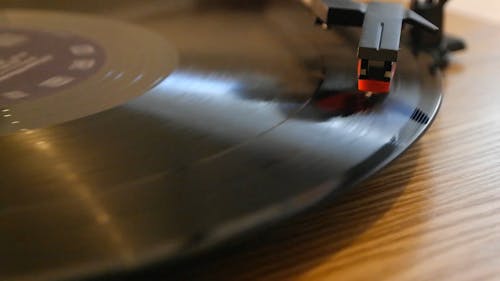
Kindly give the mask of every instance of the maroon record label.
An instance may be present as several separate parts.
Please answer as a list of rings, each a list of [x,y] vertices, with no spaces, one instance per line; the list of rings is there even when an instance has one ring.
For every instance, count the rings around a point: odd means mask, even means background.
[[[90,76],[96,73],[104,63],[105,51],[97,44],[88,39],[68,33],[55,33],[44,31],[7,28],[0,28],[0,105],[7,105],[22,101],[43,97],[55,93],[60,90],[71,86],[85,80]]]

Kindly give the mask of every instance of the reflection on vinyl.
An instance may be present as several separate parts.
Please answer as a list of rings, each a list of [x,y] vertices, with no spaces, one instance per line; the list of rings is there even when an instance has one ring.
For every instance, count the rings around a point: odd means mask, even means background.
[[[355,91],[355,54],[357,31],[349,28],[327,33],[315,27],[308,11],[293,1],[261,1],[229,5],[222,1],[160,1],[152,8],[140,1],[128,0],[115,7],[93,1],[67,6],[24,1],[13,6],[87,12],[75,15],[67,11],[5,10],[1,13],[0,45],[3,59],[0,71],[0,151],[0,216],[1,280],[52,280],[102,274],[106,272],[135,269],[157,261],[169,262],[192,255],[296,213],[317,202],[364,179],[383,167],[405,150],[424,132],[435,116],[441,100],[439,79],[427,71],[429,59],[422,55],[417,59],[406,49],[402,49],[391,95],[381,100],[361,98]]]

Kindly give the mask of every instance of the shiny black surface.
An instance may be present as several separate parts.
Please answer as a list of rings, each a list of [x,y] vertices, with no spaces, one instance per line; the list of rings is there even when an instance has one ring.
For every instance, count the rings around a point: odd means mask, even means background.
[[[65,277],[76,278],[108,271],[131,269],[159,260],[168,261],[209,248],[231,237],[295,213],[315,203],[336,189],[345,188],[365,178],[391,161],[420,136],[436,113],[441,98],[439,80],[427,72],[428,60],[422,55],[417,61],[406,49],[402,50],[391,95],[372,109],[345,116],[331,114],[315,106],[314,94],[355,89],[355,48],[359,34],[349,28],[330,33],[318,30],[307,10],[294,1],[260,2],[256,4],[228,5],[223,1],[159,1],[149,4],[142,1],[126,1],[118,6],[106,6],[92,1],[63,9],[102,14],[137,24],[149,31],[118,27],[110,33],[95,20],[95,30],[100,30],[104,47],[111,53],[118,52],[129,54],[109,63],[107,69],[115,66],[126,74],[144,72],[146,82],[138,86],[122,82],[111,85],[99,82],[105,73],[86,84],[85,92],[115,97],[114,103],[107,107],[98,102],[85,117],[73,114],[79,107],[73,100],[78,93],[69,89],[49,102],[41,99],[32,104],[13,105],[9,110],[30,125],[16,132],[3,119],[0,146],[2,158],[0,162],[0,280],[50,280]],[[55,18],[53,13],[13,10],[2,13],[2,19],[9,23],[43,25]],[[75,32],[92,37],[92,22],[77,15],[58,19],[60,28],[69,28],[71,21],[83,21],[86,29],[74,28]],[[164,47],[136,56],[134,50],[153,41]],[[46,123],[44,110],[29,110],[56,106],[61,109]],[[130,38],[130,45],[110,40],[111,33]],[[61,7],[35,2],[30,5],[44,9]],[[415,118],[416,109],[428,118]],[[11,5],[30,6],[26,0]],[[164,39],[147,35],[150,30]],[[318,85],[324,77],[324,83],[318,90]]]

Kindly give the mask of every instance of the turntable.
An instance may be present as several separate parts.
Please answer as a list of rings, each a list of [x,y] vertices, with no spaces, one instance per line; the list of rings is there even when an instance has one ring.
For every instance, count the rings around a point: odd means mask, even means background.
[[[140,268],[155,262],[173,262],[187,258],[268,226],[329,198],[336,197],[389,164],[421,136],[435,117],[441,101],[440,71],[435,67],[436,55],[410,48],[410,35],[405,33],[389,95],[364,96],[357,87],[357,48],[361,33],[356,27],[336,27],[326,32],[314,25],[314,15],[302,3],[291,1],[155,1],[151,3],[124,1],[59,3],[32,1],[15,2],[1,13],[0,46],[3,55],[0,67],[0,149],[2,153],[0,185],[0,243],[2,261],[1,280],[45,280],[72,279]]]

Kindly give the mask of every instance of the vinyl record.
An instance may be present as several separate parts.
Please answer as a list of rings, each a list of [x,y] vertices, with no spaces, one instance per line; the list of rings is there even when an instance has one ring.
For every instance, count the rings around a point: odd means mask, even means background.
[[[93,16],[60,12],[9,10],[1,13],[0,48],[21,48],[8,54],[8,59],[25,52],[13,62],[44,62],[0,82],[2,113],[0,135],[0,234],[1,261],[0,280],[53,280],[61,278],[78,278],[116,271],[131,270],[159,261],[170,262],[193,255],[298,212],[361,181],[386,165],[405,150],[423,133],[435,116],[441,100],[439,77],[429,71],[430,58],[422,54],[417,57],[406,49],[402,49],[392,92],[384,100],[362,99],[355,91],[356,44],[360,34],[355,28],[324,31],[313,25],[313,18],[303,6],[293,1],[266,1],[228,5],[220,1],[162,1],[152,8],[140,1],[125,1],[121,7],[106,8],[91,1],[80,5],[84,11],[102,15]],[[24,47],[31,39],[41,48]],[[60,8],[56,2],[42,8]],[[108,19],[115,17],[129,24]]]

